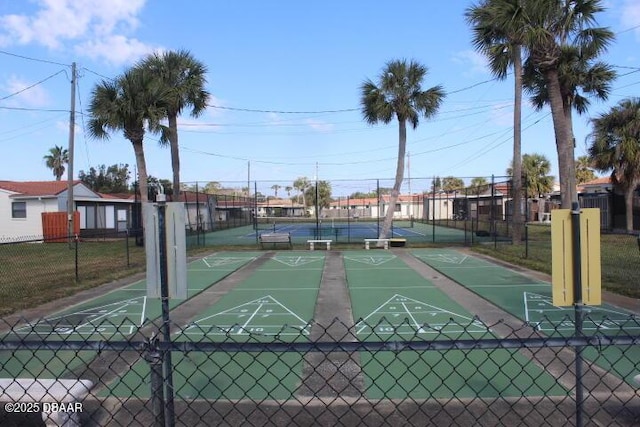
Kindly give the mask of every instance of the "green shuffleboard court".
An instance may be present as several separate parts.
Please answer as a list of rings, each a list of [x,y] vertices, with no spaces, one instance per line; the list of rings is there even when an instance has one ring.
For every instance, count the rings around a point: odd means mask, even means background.
[[[552,376],[515,350],[495,349],[490,351],[478,350],[465,351],[459,350],[420,352],[416,351],[388,352],[361,352],[361,362],[366,381],[366,395],[371,398],[448,398],[513,396],[566,395],[567,391],[558,384]],[[438,340],[484,338],[494,338],[492,332],[481,322],[392,253],[371,255],[369,251],[344,252],[344,262],[354,318],[358,319],[356,325],[357,336],[362,340]],[[513,369],[507,368],[513,363]],[[527,375],[522,375],[523,368]]]
[[[177,332],[173,339],[188,341],[247,342],[282,342],[308,339],[324,265],[324,254],[317,252],[306,252],[286,251],[277,253],[256,269],[250,277],[238,284],[216,302],[195,317],[182,331]],[[178,393],[177,398],[188,399],[195,397],[213,399],[260,399],[269,398],[286,399],[291,398],[300,384],[304,355],[297,353],[198,353],[188,354],[174,354],[174,385]],[[142,361],[135,364],[131,371],[109,387],[108,395],[148,397],[150,392],[148,384],[140,383],[139,379],[149,374],[148,364]]]
[[[575,307],[557,307],[552,304],[551,283],[538,280],[508,268],[460,251],[449,249],[418,249],[411,251],[413,255],[433,268],[487,300],[540,331],[551,336],[556,335],[571,336],[575,331]],[[601,306],[586,306],[583,311],[585,318],[582,330],[584,334],[600,334],[613,336],[621,334],[637,334],[640,329],[640,323],[634,319],[634,313],[604,302]],[[619,350],[612,348],[606,348],[598,354],[594,348],[587,348],[584,353],[589,358],[605,368],[613,371],[623,379],[633,385],[632,379],[637,373],[637,367],[640,362],[640,348],[625,349],[625,358],[620,358]]]
[[[9,334],[5,335],[5,339],[19,339],[39,341],[43,339],[54,340],[87,340],[124,339],[136,332],[147,323],[161,317],[161,304],[159,299],[151,299],[146,297],[146,280],[141,280],[128,286],[114,290],[98,297],[52,314],[39,320],[17,327]],[[77,366],[93,359],[97,353],[90,351],[75,352],[71,351],[60,351],[56,353],[40,350],[32,351],[23,350],[15,352],[5,351],[0,352],[0,376],[6,377],[23,375],[32,376],[40,373],[40,378],[55,378]],[[192,298],[202,291],[258,257],[260,253],[252,252],[226,253],[222,252],[199,259],[188,264],[188,299]],[[169,307],[174,308],[182,304],[185,300],[172,300]]]

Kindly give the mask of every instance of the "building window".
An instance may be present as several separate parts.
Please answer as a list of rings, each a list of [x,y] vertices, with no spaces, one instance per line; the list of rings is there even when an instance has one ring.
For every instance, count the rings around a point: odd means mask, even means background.
[[[26,218],[26,202],[12,202],[12,218]]]
[[[395,206],[395,212],[401,212],[401,204],[397,203]]]

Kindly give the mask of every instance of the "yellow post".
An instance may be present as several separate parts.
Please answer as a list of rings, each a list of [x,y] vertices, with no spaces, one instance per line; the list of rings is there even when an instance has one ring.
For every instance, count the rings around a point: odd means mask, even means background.
[[[554,306],[571,306],[575,303],[573,287],[574,276],[572,267],[574,262],[572,244],[571,209],[558,209],[552,211],[551,218],[552,262],[552,297]],[[581,246],[580,250],[582,285],[582,297],[584,305],[601,305],[601,272],[600,249],[600,211],[596,208],[585,208],[580,210],[580,236]]]

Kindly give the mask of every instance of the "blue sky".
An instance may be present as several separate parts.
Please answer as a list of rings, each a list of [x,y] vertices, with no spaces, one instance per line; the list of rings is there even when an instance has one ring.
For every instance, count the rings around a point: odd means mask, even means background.
[[[448,94],[438,115],[408,133],[409,167],[405,175],[412,178],[413,192],[429,185],[417,178],[453,176],[466,177],[504,175],[512,156],[512,80],[493,81],[481,57],[473,51],[463,13],[472,1],[406,1],[400,9],[369,1],[188,1],[180,3],[155,0],[35,0],[0,2],[0,142],[4,147],[2,180],[44,180],[53,178],[41,159],[53,145],[67,146],[70,100],[70,64],[76,61],[79,70],[74,174],[102,164],[127,163],[133,168],[135,161],[130,143],[117,133],[107,142],[92,140],[83,129],[92,88],[104,77],[112,78],[153,50],[186,49],[208,66],[208,89],[212,95],[209,109],[197,120],[185,114],[179,120],[182,181],[217,181],[239,186],[248,179],[261,181],[261,189],[276,183],[285,186],[300,176],[332,180],[383,179],[381,185],[389,184],[395,172],[397,148],[397,124],[370,126],[363,121],[359,108],[359,85],[367,78],[375,79],[386,62],[392,59],[414,59],[429,67],[424,86],[442,85]],[[577,155],[584,154],[590,120],[624,98],[637,95],[640,87],[640,3],[635,0],[608,0],[599,21],[617,33],[617,39],[603,59],[616,66],[619,74],[608,102],[594,101],[588,115],[574,118]],[[523,112],[523,153],[540,153],[550,159],[557,177],[557,159],[549,109],[536,112],[527,105]],[[144,143],[150,175],[171,179],[170,150],[159,147],[155,136],[149,134]],[[335,192],[348,191],[349,184],[336,182]],[[350,187],[372,188],[371,180]]]

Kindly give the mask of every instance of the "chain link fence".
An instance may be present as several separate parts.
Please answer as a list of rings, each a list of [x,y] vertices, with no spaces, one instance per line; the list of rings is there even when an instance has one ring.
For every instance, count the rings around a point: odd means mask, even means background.
[[[296,331],[285,325],[279,333],[267,335],[241,328],[171,324],[171,341],[158,340],[164,325],[152,322],[131,331],[130,326],[76,318],[77,323],[36,320],[1,324],[4,336],[0,344],[1,425],[41,425],[43,420],[59,425],[120,426],[317,425],[495,426],[500,425],[544,426],[590,425],[609,426],[631,426],[640,424],[640,325],[635,317],[617,323],[586,317],[584,321],[596,326],[588,335],[574,334],[572,320],[546,321],[544,330],[529,324],[513,325],[503,322],[487,325],[477,318],[464,325],[453,321],[436,327],[428,324],[416,326],[408,319],[389,330],[389,322],[345,324],[337,320],[325,326],[313,322]]]
[[[145,264],[144,248],[136,245],[135,239],[125,233],[94,233],[91,237],[67,236],[51,241],[42,237],[14,239],[10,241],[0,241],[0,297],[3,303],[0,315],[55,299],[91,287],[131,275],[134,271],[142,271]]]

